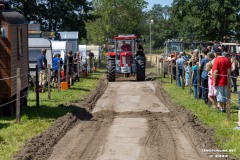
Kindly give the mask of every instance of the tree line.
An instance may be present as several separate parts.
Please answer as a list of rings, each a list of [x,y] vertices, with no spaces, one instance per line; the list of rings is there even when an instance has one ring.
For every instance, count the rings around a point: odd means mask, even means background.
[[[154,24],[151,25],[152,43],[152,48],[159,48],[164,46],[164,40],[175,38],[181,39],[186,42],[219,40],[220,41],[230,41],[240,38],[240,4],[239,0],[173,0],[172,6],[163,6],[159,4],[155,4],[150,10],[146,10],[148,3],[144,0],[94,0],[90,1],[84,0],[14,0],[8,1],[12,8],[12,9],[21,12],[30,23],[40,23],[44,31],[79,31],[82,43],[103,44],[107,38],[110,39],[119,34],[136,34],[138,37],[145,38],[148,44],[150,35],[149,24],[145,22],[148,20],[154,20]]]

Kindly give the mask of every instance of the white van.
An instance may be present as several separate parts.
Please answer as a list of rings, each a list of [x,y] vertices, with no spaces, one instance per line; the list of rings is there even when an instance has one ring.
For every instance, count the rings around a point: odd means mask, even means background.
[[[52,47],[53,57],[56,53],[60,53],[61,55],[61,57],[64,63],[64,59],[66,56],[67,51],[70,50],[72,51],[73,47],[72,49],[72,43],[71,43],[67,41],[52,41]]]
[[[45,48],[47,50],[46,55],[47,63],[51,65],[51,67],[53,63],[52,48],[51,41],[45,38],[28,38],[28,42],[29,58],[29,68],[30,74],[32,77],[36,75],[36,69],[37,59],[40,54],[42,54],[41,51],[42,48]]]

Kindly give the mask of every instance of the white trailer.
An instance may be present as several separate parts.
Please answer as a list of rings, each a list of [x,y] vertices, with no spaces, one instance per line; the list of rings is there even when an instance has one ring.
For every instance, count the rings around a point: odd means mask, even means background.
[[[36,75],[36,69],[37,59],[38,57],[41,53],[41,49],[44,48],[47,50],[46,55],[47,63],[51,65],[52,67],[53,61],[52,48],[51,41],[45,38],[28,38],[28,42],[29,58],[29,69],[31,77]]]
[[[61,40],[70,42],[72,45],[72,51],[74,55],[79,49],[78,46],[79,48],[79,38],[78,36],[79,32],[75,31],[67,31],[63,32],[57,32],[60,33],[61,37]]]
[[[72,43],[71,43],[68,41],[52,41],[52,50],[53,56],[57,53],[61,54],[61,57],[63,61],[64,61],[64,60],[66,56],[67,51],[70,50],[72,51]],[[73,54],[74,56],[74,53]]]

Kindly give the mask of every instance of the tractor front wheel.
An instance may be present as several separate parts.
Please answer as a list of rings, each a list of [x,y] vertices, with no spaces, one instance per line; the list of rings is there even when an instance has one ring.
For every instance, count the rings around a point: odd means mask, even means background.
[[[116,77],[115,74],[115,60],[110,59],[110,60],[107,61],[107,78],[109,82],[114,82]]]

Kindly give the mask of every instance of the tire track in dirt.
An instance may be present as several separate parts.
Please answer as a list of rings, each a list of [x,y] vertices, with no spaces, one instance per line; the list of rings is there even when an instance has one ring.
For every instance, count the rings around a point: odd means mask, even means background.
[[[14,159],[39,159],[52,159],[65,160],[69,159],[73,160],[77,159],[86,160],[94,160],[104,154],[109,131],[115,118],[144,118],[147,120],[148,130],[143,138],[139,139],[139,145],[141,145],[140,153],[137,159],[142,160],[183,160],[202,159],[206,160],[208,159],[207,155],[200,150],[208,148],[214,149],[215,148],[212,137],[212,130],[206,129],[202,123],[197,120],[197,118],[178,105],[174,104],[166,93],[161,87],[161,84],[156,82],[150,82],[154,84],[154,90],[155,94],[158,98],[170,111],[169,113],[152,112],[148,111],[134,112],[133,111],[117,113],[112,110],[105,110],[97,112],[93,114],[87,113],[83,114],[81,109],[75,114],[78,119],[81,115],[88,118],[77,120],[71,130],[67,129],[65,131],[66,135],[61,138],[59,137],[51,146],[47,146],[47,143],[41,146],[37,145],[38,149],[29,148],[32,144],[42,143],[43,140],[38,137],[34,139],[36,142],[26,146],[22,151],[28,151],[28,158],[23,154],[27,152],[22,152],[19,157]],[[89,98],[85,104],[79,106],[85,106],[87,111],[91,111],[94,107],[96,101],[104,92],[100,89],[105,89],[100,87],[99,86],[98,91],[94,91],[94,96],[91,97],[95,102],[91,102]],[[101,86],[107,86],[105,81],[103,79]],[[42,134],[41,136],[46,140],[48,135]],[[150,90],[146,88],[142,89],[148,93]],[[35,156],[41,153],[44,153],[44,156]],[[109,91],[114,92],[114,88]],[[67,121],[69,120],[65,119],[63,120]]]

